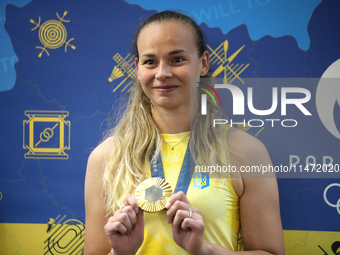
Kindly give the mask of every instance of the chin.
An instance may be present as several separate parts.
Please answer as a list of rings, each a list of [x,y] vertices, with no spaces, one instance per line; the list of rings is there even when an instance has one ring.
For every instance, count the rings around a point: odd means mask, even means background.
[[[178,103],[173,101],[174,100],[169,101],[171,100],[161,100],[163,101],[153,102],[153,106],[155,107],[167,109],[173,109],[179,107],[179,104]]]

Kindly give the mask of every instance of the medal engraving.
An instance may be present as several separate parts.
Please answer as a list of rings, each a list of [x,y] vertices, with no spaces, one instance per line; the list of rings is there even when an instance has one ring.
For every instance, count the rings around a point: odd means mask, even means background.
[[[158,201],[162,198],[163,194],[163,190],[159,187],[155,185],[153,185],[146,189],[145,190],[145,199],[149,201],[154,203]]]

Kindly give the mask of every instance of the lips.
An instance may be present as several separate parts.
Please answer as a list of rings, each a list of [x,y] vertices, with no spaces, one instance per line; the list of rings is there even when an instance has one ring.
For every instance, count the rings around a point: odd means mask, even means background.
[[[160,86],[154,87],[155,90],[159,92],[166,93],[172,92],[173,91],[177,89],[179,87],[175,85],[163,85],[165,86]]]

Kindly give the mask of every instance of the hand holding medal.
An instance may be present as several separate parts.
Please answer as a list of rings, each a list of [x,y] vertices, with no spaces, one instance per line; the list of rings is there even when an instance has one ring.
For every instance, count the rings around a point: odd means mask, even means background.
[[[191,254],[210,254],[209,250],[209,246],[208,242],[204,241],[203,238],[205,226],[202,215],[198,209],[192,206],[184,192],[180,191],[173,195],[169,200],[166,206],[167,212],[167,219],[168,223],[172,225],[172,232],[174,240],[178,245]]]
[[[168,209],[167,214],[168,223],[172,225],[174,241],[184,249],[194,254],[205,246],[203,241],[204,225],[203,219],[198,209],[193,207],[190,203],[184,192],[180,191],[173,195],[171,187],[168,182],[161,178],[157,177],[155,177],[144,180],[137,188],[134,195],[138,202],[139,207],[145,212],[154,213],[160,212],[164,209]]]
[[[120,207],[120,209],[116,211],[113,216],[109,218],[107,223],[104,228],[104,230],[108,238],[110,244],[113,249],[113,254],[117,255],[124,254],[124,255],[135,254],[142,244],[144,239],[144,226],[143,211],[138,208],[138,203],[135,197],[131,194],[126,196],[124,206]]]

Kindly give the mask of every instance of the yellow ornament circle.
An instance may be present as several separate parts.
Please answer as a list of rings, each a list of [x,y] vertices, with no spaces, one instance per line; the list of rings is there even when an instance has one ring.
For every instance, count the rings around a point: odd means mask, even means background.
[[[54,20],[51,20],[47,21],[40,27],[39,32],[39,38],[42,44],[47,48],[51,49],[55,49],[61,47],[66,41],[67,35],[67,31],[65,27],[60,21]]]

